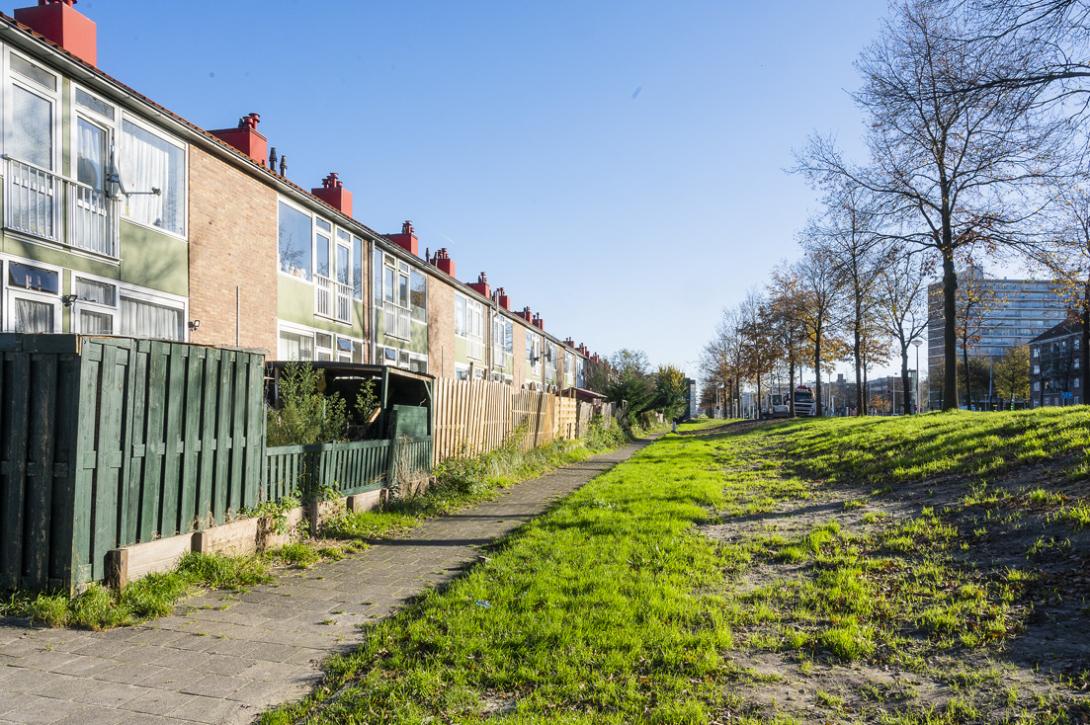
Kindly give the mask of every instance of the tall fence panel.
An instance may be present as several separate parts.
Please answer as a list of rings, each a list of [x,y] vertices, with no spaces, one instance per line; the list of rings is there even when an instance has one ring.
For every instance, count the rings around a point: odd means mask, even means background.
[[[72,480],[76,462],[75,440],[78,423],[79,359],[72,348],[52,340],[36,340],[30,345],[9,335],[0,337],[0,589],[62,587],[71,578]]]
[[[182,533],[219,523],[256,503],[261,489],[264,441],[263,362],[261,354],[157,341],[63,335],[0,334],[0,584],[6,587],[69,587],[104,577],[107,550]]]

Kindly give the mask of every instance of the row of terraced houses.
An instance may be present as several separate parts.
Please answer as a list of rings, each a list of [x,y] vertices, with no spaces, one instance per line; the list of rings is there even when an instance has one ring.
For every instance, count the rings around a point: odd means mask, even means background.
[[[122,335],[264,349],[271,359],[381,363],[447,378],[494,380],[533,390],[584,388],[596,357],[583,345],[547,333],[541,316],[528,308],[512,309],[505,289],[492,289],[485,275],[463,284],[446,249],[422,255],[410,221],[398,233],[378,234],[354,218],[351,193],[334,173],[309,191],[285,179],[284,161],[260,131],[258,114],[245,115],[234,128],[203,130],[96,68],[96,27],[70,0],[39,0],[39,4],[0,18],[3,146],[3,227],[0,243],[2,327],[7,331]]]

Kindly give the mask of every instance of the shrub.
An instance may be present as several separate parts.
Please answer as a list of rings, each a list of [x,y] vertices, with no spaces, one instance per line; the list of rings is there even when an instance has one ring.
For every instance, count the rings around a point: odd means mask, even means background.
[[[348,425],[347,402],[337,393],[327,396],[320,391],[322,374],[307,363],[294,363],[287,366],[279,380],[280,408],[269,410],[267,414],[267,445],[303,445],[322,442],[333,442],[346,440]]]

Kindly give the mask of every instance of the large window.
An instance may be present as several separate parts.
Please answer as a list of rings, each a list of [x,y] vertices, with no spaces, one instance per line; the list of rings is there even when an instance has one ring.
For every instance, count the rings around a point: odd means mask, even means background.
[[[407,262],[402,261],[391,255],[384,254],[376,250],[373,262],[375,266],[373,283],[375,304],[375,320],[376,328],[386,335],[405,340],[411,339],[411,327],[410,268]]]
[[[130,220],[181,235],[185,235],[185,151],[183,147],[129,120],[122,122],[122,138],[120,164],[121,179],[125,189],[125,214]]]
[[[10,331],[28,333],[51,333],[60,331],[60,270],[13,261],[7,263],[6,287],[7,291],[5,308],[6,312],[5,328]]]
[[[541,377],[542,363],[542,338],[538,335],[527,330],[525,334],[525,340],[526,358],[532,375],[535,379],[535,382],[540,381]]]
[[[420,271],[413,269],[410,273],[410,295],[411,315],[413,320],[420,322],[427,322],[427,287],[426,276]]]
[[[182,307],[151,300],[129,294],[123,291],[120,298],[120,334],[134,337],[180,341],[184,340],[184,312]]]
[[[483,357],[483,308],[482,304],[461,294],[455,294],[455,313],[454,326],[456,335],[466,340],[467,344],[467,356],[472,359],[480,361]]]
[[[493,356],[493,364],[502,367],[507,367],[509,363],[509,357],[513,352],[513,322],[497,313],[493,319],[492,334]]]
[[[310,280],[312,267],[312,220],[310,215],[300,211],[284,202],[279,203],[278,235],[279,261],[281,271],[304,280]]]

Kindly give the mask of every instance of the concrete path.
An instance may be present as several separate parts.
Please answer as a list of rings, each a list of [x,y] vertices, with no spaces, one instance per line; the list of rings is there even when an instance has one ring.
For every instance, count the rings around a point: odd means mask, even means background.
[[[477,549],[539,515],[555,501],[631,455],[641,444],[634,444],[513,487],[494,501],[425,523],[404,537],[377,545],[350,558],[283,575],[274,582],[241,595],[213,592],[189,599],[171,616],[140,626],[100,633],[58,629],[35,629],[0,620],[0,723],[18,722],[99,724],[128,723],[248,723],[267,707],[304,696],[318,680],[320,661],[334,652],[350,649],[360,638],[358,626],[391,615],[410,598],[449,580],[481,557]]]

